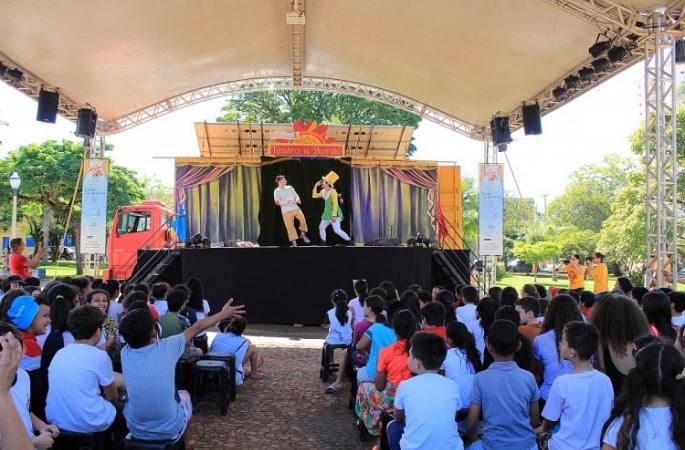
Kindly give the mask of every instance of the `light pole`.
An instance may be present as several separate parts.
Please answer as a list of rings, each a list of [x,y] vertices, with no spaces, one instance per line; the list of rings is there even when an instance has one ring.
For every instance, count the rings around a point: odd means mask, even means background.
[[[9,182],[13,193],[13,208],[12,213],[11,234],[11,238],[17,238],[17,223],[16,225],[17,217],[17,202],[18,190],[21,183],[21,179],[15,171],[9,178]]]

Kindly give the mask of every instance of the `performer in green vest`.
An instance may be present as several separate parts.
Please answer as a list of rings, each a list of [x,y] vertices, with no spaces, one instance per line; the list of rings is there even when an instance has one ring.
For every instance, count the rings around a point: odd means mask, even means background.
[[[338,195],[333,185],[340,178],[335,172],[331,171],[313,186],[313,198],[323,198],[325,202],[324,209],[319,227],[321,241],[321,245],[326,245],[326,228],[331,225],[335,233],[346,241],[347,245],[355,246],[354,242],[341,228],[341,222],[343,219],[343,214],[338,203]]]

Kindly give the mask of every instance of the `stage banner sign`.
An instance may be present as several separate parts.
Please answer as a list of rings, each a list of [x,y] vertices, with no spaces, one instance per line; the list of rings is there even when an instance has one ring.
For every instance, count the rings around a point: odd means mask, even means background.
[[[340,157],[344,156],[344,146],[340,144],[307,144],[285,143],[269,144],[269,153],[271,156],[290,157]]]
[[[503,255],[503,184],[502,178],[503,172],[503,164],[479,164],[479,256],[499,256]]]
[[[88,254],[105,254],[107,224],[107,203],[109,168],[109,159],[85,159],[82,194],[81,229],[81,252]]]

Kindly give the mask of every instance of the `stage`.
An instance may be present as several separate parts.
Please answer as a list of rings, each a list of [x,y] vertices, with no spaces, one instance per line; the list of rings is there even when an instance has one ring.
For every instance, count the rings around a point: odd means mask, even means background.
[[[341,247],[282,247],[181,249],[179,257],[160,279],[174,284],[193,276],[202,280],[206,299],[210,302],[212,312],[216,312],[226,300],[232,297],[235,304],[246,305],[248,323],[321,325],[324,320],[325,312],[332,307],[328,297],[335,288],[343,288],[353,298],[353,279],[366,279],[371,288],[386,280],[393,281],[400,293],[415,282],[428,290],[436,281],[436,271],[432,266],[433,249],[413,247],[373,247],[369,246]],[[140,251],[139,261],[146,259],[152,251]]]

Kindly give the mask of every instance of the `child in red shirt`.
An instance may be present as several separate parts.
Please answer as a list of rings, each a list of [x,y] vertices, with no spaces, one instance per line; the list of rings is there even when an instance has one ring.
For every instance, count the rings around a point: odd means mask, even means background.
[[[402,310],[395,315],[392,322],[394,332],[397,337],[397,341],[381,350],[378,359],[374,383],[362,383],[357,391],[356,413],[360,417],[370,434],[380,439],[381,431],[380,417],[382,413],[393,412],[395,391],[401,382],[411,377],[411,372],[407,364],[408,356],[407,343],[416,331],[417,325],[417,318],[408,310]]]

